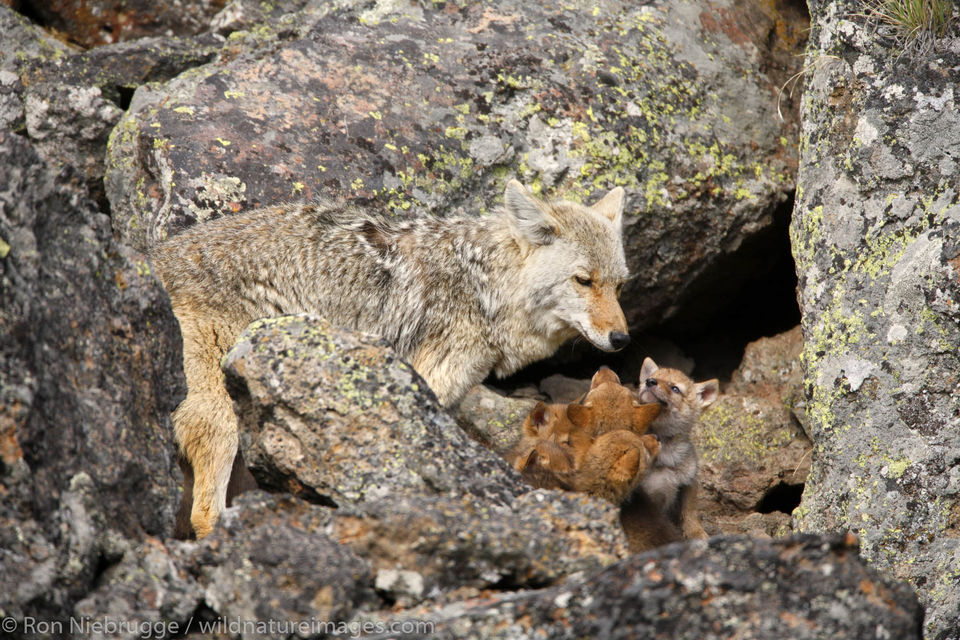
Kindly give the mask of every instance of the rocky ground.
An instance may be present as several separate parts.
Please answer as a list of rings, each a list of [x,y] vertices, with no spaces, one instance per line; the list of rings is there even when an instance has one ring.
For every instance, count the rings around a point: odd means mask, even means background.
[[[688,638],[960,637],[957,538],[960,396],[957,384],[958,210],[953,182],[957,110],[953,95],[960,42],[946,37],[922,64],[894,55],[883,33],[869,31],[847,1],[811,2],[812,36],[805,64],[800,57],[810,25],[802,3],[671,0],[568,4],[282,0],[275,3],[51,3],[48,8],[14,0],[0,6],[0,582],[0,629],[10,637],[190,637],[331,637],[360,629],[369,637],[653,637]],[[626,246],[633,279],[622,297],[637,346],[610,364],[631,383],[645,354],[703,377],[723,376],[722,394],[695,433],[702,460],[700,506],[710,538],[629,557],[615,507],[586,495],[530,489],[499,455],[536,399],[567,401],[583,391],[598,361],[576,347],[507,381],[476,388],[453,416],[439,408],[421,379],[382,342],[305,317],[272,319],[250,326],[224,362],[250,464],[264,489],[241,497],[214,534],[199,542],[170,539],[179,490],[169,414],[184,394],[178,326],[145,254],[154,242],[198,221],[285,199],[341,196],[399,216],[490,211],[512,176],[547,194],[588,201],[617,184],[627,190]],[[767,314],[785,281],[757,277],[786,246],[786,214],[797,191],[791,230],[801,314]],[[804,101],[778,89],[804,69]]]

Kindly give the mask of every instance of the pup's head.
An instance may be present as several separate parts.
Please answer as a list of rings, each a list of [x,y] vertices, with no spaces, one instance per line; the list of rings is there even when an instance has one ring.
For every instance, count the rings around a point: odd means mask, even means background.
[[[577,473],[575,486],[579,490],[600,496],[618,504],[624,500],[634,488],[639,485],[647,474],[660,450],[660,442],[657,436],[650,434],[640,436],[628,430],[615,430],[598,436],[595,440]]]
[[[591,434],[573,425],[567,417],[567,405],[538,403],[527,416],[522,426],[520,443],[518,444],[521,454],[516,461],[518,466],[525,450],[533,451],[541,443],[549,443],[558,447],[569,455],[573,463],[584,457],[592,442]]]
[[[639,382],[639,397],[642,402],[655,402],[661,405],[661,412],[652,428],[661,435],[667,436],[688,432],[699,418],[701,411],[717,399],[719,391],[718,379],[696,383],[679,370],[660,367],[649,357],[644,360],[641,370]]]
[[[517,471],[522,471],[532,468],[538,468],[557,473],[568,473],[574,471],[574,461],[569,451],[564,447],[556,443],[546,440],[538,440],[522,451],[514,461],[514,466]]]
[[[658,403],[640,403],[630,389],[621,385],[619,378],[610,368],[602,367],[593,377],[590,389],[581,403],[571,403],[567,408],[566,415],[571,424],[584,430],[592,435],[596,435],[619,429],[625,429],[641,435],[647,431],[650,424],[662,409]]]
[[[537,199],[515,180],[511,180],[505,190],[505,209],[513,234],[524,258],[522,278],[528,293],[532,320],[551,332],[576,330],[596,347],[605,351],[617,351],[630,342],[624,315],[618,302],[619,293],[628,276],[621,234],[624,190],[617,186],[591,207],[568,201],[546,203]]]

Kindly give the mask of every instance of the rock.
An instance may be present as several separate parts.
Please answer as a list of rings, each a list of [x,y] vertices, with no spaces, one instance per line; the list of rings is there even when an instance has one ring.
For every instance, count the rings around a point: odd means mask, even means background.
[[[319,632],[311,625],[349,621],[356,610],[380,603],[372,588],[373,577],[369,563],[330,538],[331,510],[293,498],[252,492],[239,497],[234,506],[224,511],[220,526],[201,542],[167,541],[165,546],[153,538],[128,551],[120,562],[102,575],[96,588],[74,608],[75,619],[125,625],[116,633],[77,634],[85,638],[144,638],[146,628],[157,638],[195,633],[203,637],[290,638],[314,637]]]
[[[84,176],[91,194],[100,201],[105,200],[103,186],[105,149],[109,138],[135,88],[144,83],[168,80],[187,69],[210,61],[223,47],[222,39],[207,35],[184,39],[152,38],[102,47],[76,54],[36,59],[23,66],[20,75],[26,132],[46,161],[54,166],[71,165]]]
[[[542,380],[539,386],[540,390],[548,396],[551,402],[556,403],[570,403],[575,401],[585,394],[590,389],[591,379],[577,379],[568,377],[561,374],[554,374]]]
[[[401,496],[366,503],[356,508],[338,509],[334,512],[333,536],[372,563],[380,581],[393,574],[414,577],[401,588],[400,600],[409,607],[430,594],[433,600],[450,601],[453,594],[463,597],[465,591],[476,594],[482,589],[526,589],[556,584],[571,575],[594,572],[628,554],[616,507],[583,494],[538,490],[517,497],[510,505],[496,505],[473,497]],[[409,584],[418,585],[412,594]],[[398,592],[388,590],[394,598]]]
[[[316,13],[288,15],[284,39],[267,48],[242,39],[241,54],[139,92],[109,145],[107,188],[117,234],[141,248],[198,221],[292,198],[346,197],[398,215],[446,214],[462,210],[482,214],[498,204],[507,178],[518,176],[538,192],[590,201],[616,184],[628,192],[627,251],[634,278],[622,298],[632,327],[643,328],[669,314],[683,288],[750,235],[770,224],[772,211],[793,189],[795,119],[784,102],[785,120],[777,118],[778,88],[793,73],[805,26],[802,14],[776,13],[767,2],[667,3],[652,5],[612,0],[584,9],[509,0],[492,8],[481,3],[454,5],[379,3],[374,7],[346,2],[320,17]]]
[[[188,628],[188,622],[204,598],[203,588],[178,560],[177,554],[154,538],[147,538],[138,546],[125,553],[119,563],[110,567],[99,577],[97,587],[73,607],[73,618],[83,631],[75,636],[95,640],[103,638],[143,638],[147,629],[153,637],[172,636]],[[107,624],[113,624],[113,629],[108,628]]]
[[[732,375],[728,393],[748,393],[769,395],[774,399],[778,398],[803,427],[806,418],[803,373],[800,359],[803,343],[802,331],[799,326],[776,336],[761,338],[747,345],[741,363]]]
[[[286,497],[272,497],[259,491],[240,497],[236,506],[225,511],[220,526],[200,543],[180,543],[177,555],[203,588],[204,604],[221,617],[241,621],[275,621],[289,628],[266,633],[245,631],[240,634],[243,638],[266,637],[310,637],[298,625],[319,621],[342,622],[351,618],[355,610],[379,602],[372,589],[373,579],[369,562],[323,532],[330,520],[331,510]]]
[[[508,450],[519,438],[524,420],[536,404],[535,400],[506,397],[482,385],[478,385],[467,394],[456,409],[458,422],[469,435],[488,448],[501,454]]]
[[[26,139],[0,128],[0,322],[0,487],[5,553],[0,566],[0,582],[14,587],[0,591],[0,616],[65,615],[72,603],[88,591],[99,569],[119,559],[125,548],[148,535],[164,536],[171,527],[177,491],[173,477],[172,436],[168,415],[184,392],[179,337],[167,297],[142,256],[112,239],[108,218],[96,212],[75,174],[50,168]]]
[[[73,52],[70,47],[50,36],[19,14],[0,2],[0,32],[3,36],[0,40],[0,129],[22,130],[24,126],[23,85],[20,79],[21,69],[30,62],[38,60],[46,61],[55,60]]]
[[[808,423],[814,443],[813,466],[796,519],[803,532],[854,531],[860,537],[864,556],[882,573],[912,582],[926,608],[925,636],[944,640],[960,636],[960,342],[960,188],[957,183],[960,121],[955,93],[960,77],[960,42],[954,34],[939,41],[936,55],[911,60],[896,44],[864,27],[858,4],[847,0],[810,3],[815,25],[808,54],[798,195],[791,230],[799,281]]]
[[[528,593],[495,595],[485,603],[465,602],[439,609],[419,609],[389,622],[412,619],[433,621],[430,638],[646,638],[679,640],[699,638],[790,639],[885,637],[921,639],[923,612],[911,587],[881,576],[859,557],[856,546],[840,537],[801,536],[777,541],[750,540],[745,538],[713,538],[708,541],[673,545],[631,557],[577,583]],[[373,635],[376,639],[399,636]]]
[[[410,366],[401,360],[384,340],[333,327],[317,316],[288,316],[251,323],[223,360],[228,385],[241,414],[241,446],[246,460],[261,486],[287,490],[327,504],[358,504],[388,496],[419,495],[475,495],[496,504],[507,504],[526,489],[518,476],[503,459],[466,436],[450,415],[441,410],[430,388]]]
[[[149,36],[194,34],[206,29],[210,19],[223,5],[226,0],[204,0],[186,3],[173,0],[60,0],[55,2],[41,3],[31,3],[29,7],[44,25],[54,29],[70,40],[86,48]]]
[[[729,522],[733,515],[738,520],[756,511],[782,510],[789,513],[802,490],[809,471],[812,445],[794,418],[791,407],[800,391],[799,355],[801,346],[800,332],[798,328],[772,338],[763,338],[748,345],[741,365],[733,374],[731,383],[717,401],[705,411],[693,435],[701,460],[700,483],[701,487],[700,502],[708,523],[713,519]]]

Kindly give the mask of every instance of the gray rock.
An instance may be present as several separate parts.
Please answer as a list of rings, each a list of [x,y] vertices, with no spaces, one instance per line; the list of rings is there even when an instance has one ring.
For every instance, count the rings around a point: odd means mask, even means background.
[[[562,639],[587,638],[632,638],[709,640],[730,638],[757,639],[887,638],[920,639],[923,611],[910,587],[881,576],[860,558],[855,544],[838,537],[801,536],[772,542],[737,538],[719,538],[688,544],[676,544],[632,557],[578,583],[528,593],[495,595],[486,603],[459,603],[435,610],[418,610],[415,615],[389,619],[389,623],[411,618],[434,623],[422,633],[379,635],[372,638],[539,638]]]
[[[252,322],[223,360],[227,383],[241,414],[241,446],[250,468],[262,486],[288,490],[325,503],[356,504],[391,496],[414,495],[475,495],[496,504],[508,504],[525,489],[519,477],[502,458],[470,439],[440,406],[426,382],[381,339],[331,327],[325,320],[314,316],[287,316]]]
[[[554,374],[542,380],[539,385],[540,390],[548,396],[551,402],[556,403],[569,403],[575,401],[585,394],[590,388],[591,381],[588,379],[576,379],[560,374]]]
[[[634,278],[622,298],[632,327],[642,328],[669,314],[684,286],[708,270],[715,260],[770,223],[772,209],[793,190],[795,118],[786,98],[783,121],[777,117],[778,88],[794,71],[805,25],[801,14],[779,14],[763,2],[641,4],[611,0],[579,8],[507,1],[494,7],[466,2],[457,12],[433,3],[342,3],[320,16],[316,11],[285,14],[284,37],[265,47],[249,32],[236,35],[238,54],[139,93],[110,143],[106,184],[117,234],[142,248],[195,222],[268,203],[320,196],[347,197],[399,215],[446,214],[462,210],[482,214],[498,205],[507,179],[516,176],[546,194],[589,200],[618,184],[628,190],[627,250]]]
[[[178,559],[203,587],[203,603],[223,619],[286,625],[275,630],[241,629],[240,638],[308,638],[318,634],[309,625],[314,622],[341,622],[351,619],[355,610],[379,602],[372,589],[373,579],[369,562],[323,532],[332,510],[287,497],[276,497],[256,492],[240,497],[237,505],[224,512],[221,525],[213,533],[199,543],[179,543],[176,552]]]
[[[372,564],[380,581],[392,573],[414,577],[419,598],[405,592],[405,604],[410,605],[429,595],[433,601],[447,602],[468,592],[478,594],[485,589],[527,589],[557,584],[569,576],[594,572],[628,554],[625,539],[620,527],[618,510],[608,503],[582,494],[537,490],[518,497],[509,505],[497,505],[472,497],[400,496],[367,503],[355,508],[338,508],[333,515],[333,537],[347,545]]]
[[[23,84],[20,79],[21,69],[32,61],[50,62],[71,54],[73,50],[68,46],[52,37],[22,16],[0,3],[0,32],[3,36],[0,40],[0,127],[21,130],[24,126]]]
[[[914,583],[926,608],[925,633],[928,638],[944,639],[960,637],[960,433],[960,206],[956,159],[960,153],[960,116],[954,96],[960,77],[960,41],[946,38],[936,56],[911,61],[894,43],[865,28],[853,1],[811,2],[814,24],[808,57],[798,195],[791,231],[799,280],[808,422],[815,446],[812,469],[796,519],[802,531],[856,531],[866,557],[879,571]]]
[[[97,213],[74,174],[47,166],[27,139],[0,128],[0,322],[0,490],[4,556],[0,565],[0,582],[12,588],[0,590],[0,615],[66,614],[72,602],[88,591],[100,565],[117,561],[127,546],[149,535],[164,536],[171,526],[177,490],[173,480],[172,437],[168,416],[184,389],[179,355],[180,341],[167,297],[142,256],[112,240],[108,217]]]
[[[146,637],[169,637],[186,630],[190,619],[204,599],[204,592],[200,583],[184,566],[174,551],[154,539],[149,539],[125,553],[120,562],[110,567],[99,577],[97,586],[73,607],[72,616],[75,622],[73,637],[86,640],[115,639],[134,639]]]
[[[56,166],[70,165],[85,177],[88,189],[96,199],[103,200],[104,155],[108,140],[122,114],[125,101],[137,86],[146,83],[166,80],[188,69],[209,61],[224,47],[222,38],[206,35],[189,38],[147,38],[131,42],[105,46],[76,54],[38,57],[29,60],[19,68],[19,96],[22,100],[26,133],[49,164]]]
[[[519,438],[524,420],[536,403],[535,399],[506,397],[482,385],[478,385],[467,394],[456,409],[457,421],[466,432],[487,447],[499,453],[507,451]]]

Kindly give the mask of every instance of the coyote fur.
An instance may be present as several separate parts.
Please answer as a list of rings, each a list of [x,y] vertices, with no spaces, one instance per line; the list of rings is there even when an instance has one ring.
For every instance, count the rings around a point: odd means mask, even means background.
[[[652,469],[640,486],[652,503],[665,514],[675,525],[680,527],[685,538],[705,538],[706,534],[700,523],[696,508],[697,476],[699,467],[697,453],[691,438],[692,429],[699,420],[702,409],[714,402],[718,396],[719,388],[717,379],[696,383],[679,370],[659,367],[651,358],[646,358],[642,364],[639,382],[639,399],[643,402],[658,402],[663,409],[650,426],[650,431],[660,437],[661,451]]]
[[[173,413],[176,442],[194,477],[190,522],[198,537],[209,535],[225,505],[231,468],[238,451],[238,426],[218,363],[246,325],[260,317],[309,312],[325,316],[333,324],[382,336],[421,374],[445,407],[453,405],[492,371],[501,377],[553,353],[564,341],[580,334],[601,350],[616,351],[629,343],[625,318],[616,298],[628,275],[620,233],[625,192],[618,186],[591,207],[565,201],[547,203],[533,197],[517,180],[508,182],[503,209],[490,216],[400,221],[375,216],[349,206],[327,202],[276,206],[223,218],[190,229],[158,246],[153,261],[168,293],[183,336],[183,360],[189,394]]]

